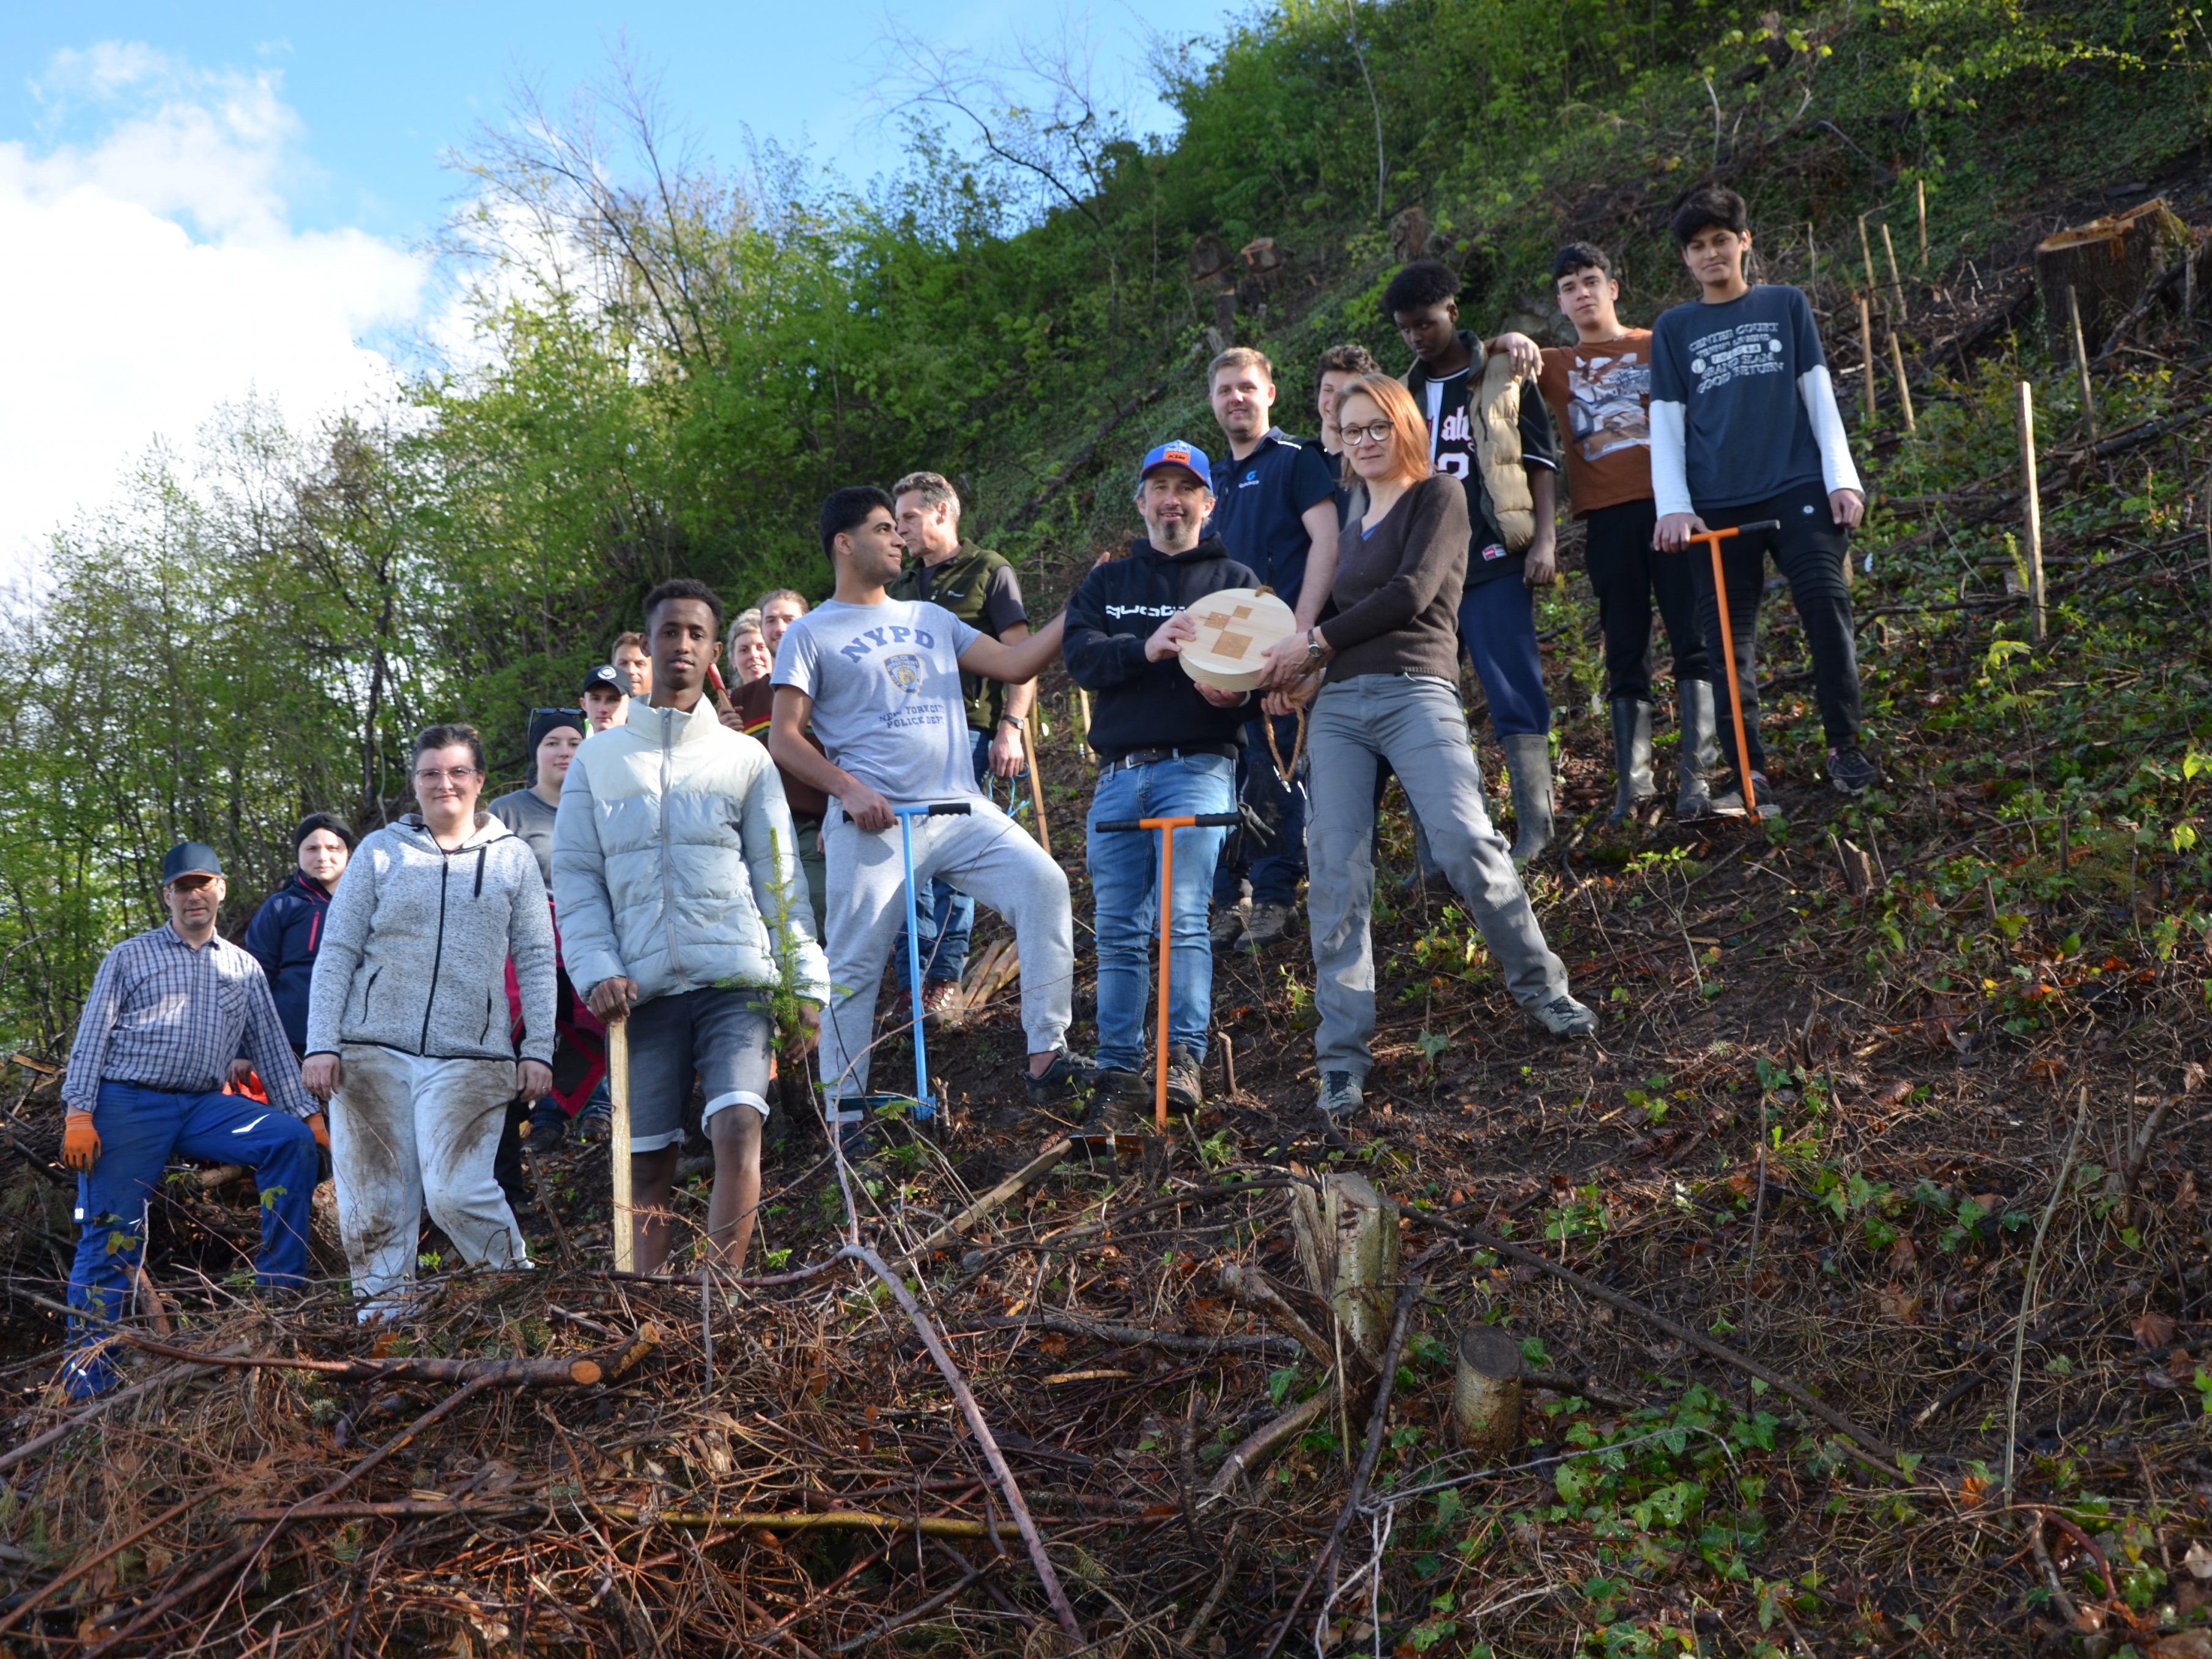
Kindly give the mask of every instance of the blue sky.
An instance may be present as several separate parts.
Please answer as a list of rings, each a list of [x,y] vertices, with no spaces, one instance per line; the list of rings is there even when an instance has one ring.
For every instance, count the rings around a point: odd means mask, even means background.
[[[1004,55],[1021,35],[1085,34],[1101,89],[1146,131],[1168,129],[1146,68],[1152,46],[1217,38],[1249,6],[1215,0],[1099,0],[1055,9],[1006,0],[870,0],[837,9],[631,0],[588,6],[565,0],[392,0],[371,8],[230,1],[222,6],[130,3],[0,6],[0,311],[39,324],[14,336],[11,398],[0,403],[0,576],[23,566],[57,525],[100,507],[155,438],[184,448],[220,404],[250,395],[274,402],[299,422],[390,386],[381,342],[435,332],[441,288],[426,246],[461,184],[441,157],[503,116],[517,83],[533,82],[554,107],[606,72],[619,51],[657,79],[664,106],[701,157],[741,162],[748,130],[859,182],[896,163],[898,131],[884,117],[894,27],[947,52]]]

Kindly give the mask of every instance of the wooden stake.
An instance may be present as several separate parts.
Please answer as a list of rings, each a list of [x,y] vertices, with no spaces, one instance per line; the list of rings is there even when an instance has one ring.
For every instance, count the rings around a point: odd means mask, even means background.
[[[1091,713],[1090,698],[1086,690],[1078,686],[1074,690],[1081,724],[1081,738],[1086,747],[1089,743],[1089,736],[1091,726]]]
[[[2029,562],[2032,635],[2039,644],[2046,638],[2045,595],[2032,385],[2025,380],[2019,382],[2017,425],[2023,472],[2026,534]]]
[[[1025,723],[1021,728],[1026,769],[1036,816],[1036,836],[1041,849],[1049,856],[1051,850],[1044,796],[1035,743],[1029,726]]]
[[[2080,385],[2084,420],[2088,437],[2094,443],[2099,435],[2091,378],[2076,291],[2070,283],[2067,289],[2067,301],[2072,345]]]
[[[1899,335],[1893,328],[1889,335],[1892,361],[1906,432],[1911,433],[1916,430],[1915,416]]]
[[[1818,254],[1813,224],[1808,221],[1805,225],[1809,265],[1808,285],[1808,292],[1818,290]]]
[[[617,1271],[628,1273],[635,1271],[635,1243],[633,1212],[629,1049],[626,1017],[608,1021],[606,1031],[611,1115],[610,1152],[612,1188],[614,1259]]]
[[[1892,288],[1896,295],[1899,307],[1901,312],[1904,304],[1900,275],[1895,257],[1893,240],[1889,226],[1885,222],[1881,228],[1887,260],[1890,274]]]
[[[1875,416],[1876,404],[1870,307],[1867,296],[1863,294],[1858,299],[1859,318],[1861,325],[1863,367],[1863,398],[1866,419],[1870,422]]]
[[[1862,246],[1867,289],[1870,294],[1875,290],[1877,284],[1866,225],[1866,216],[1863,214],[1858,217],[1858,231]]]
[[[1924,270],[1928,262],[1929,246],[1927,231],[1924,179],[1916,180],[1916,201],[1917,218],[1919,262]]]
[[[2212,521],[2208,521],[2205,529],[2207,546],[2208,595],[2212,599]]]

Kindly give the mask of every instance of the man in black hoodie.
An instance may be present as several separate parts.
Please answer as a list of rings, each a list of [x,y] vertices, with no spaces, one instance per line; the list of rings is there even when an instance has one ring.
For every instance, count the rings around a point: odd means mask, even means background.
[[[1063,655],[1071,678],[1095,696],[1090,743],[1102,758],[1088,827],[1087,859],[1094,890],[1097,950],[1097,1085],[1091,1113],[1095,1127],[1123,1131],[1133,1127],[1133,1103],[1142,1098],[1150,941],[1157,929],[1158,842],[1151,832],[1099,833],[1099,823],[1234,811],[1235,758],[1243,742],[1249,696],[1195,683],[1175,659],[1194,633],[1187,609],[1209,593],[1260,584],[1251,569],[1231,559],[1218,538],[1200,538],[1213,504],[1209,459],[1196,447],[1173,441],[1151,450],[1141,465],[1135,504],[1147,530],[1124,557],[1094,567],[1068,605]],[[1168,1054],[1156,1058],[1165,1068],[1170,1103],[1188,1112],[1203,1103],[1200,1074],[1210,1014],[1212,965],[1206,902],[1225,830],[1194,827],[1176,831]]]

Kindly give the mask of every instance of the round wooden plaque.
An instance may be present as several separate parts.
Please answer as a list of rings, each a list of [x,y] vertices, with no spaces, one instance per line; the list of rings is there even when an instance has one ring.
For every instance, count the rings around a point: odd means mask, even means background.
[[[1250,691],[1258,685],[1261,659],[1268,648],[1296,631],[1293,610],[1277,596],[1249,588],[1233,588],[1210,594],[1188,608],[1198,635],[1186,645],[1178,659],[1193,679],[1226,691]]]

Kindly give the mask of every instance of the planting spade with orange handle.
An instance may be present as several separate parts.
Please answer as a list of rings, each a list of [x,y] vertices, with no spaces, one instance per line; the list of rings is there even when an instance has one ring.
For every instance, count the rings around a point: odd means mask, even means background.
[[[1733,635],[1720,543],[1746,532],[1779,530],[1780,520],[1768,520],[1713,530],[1690,532],[1688,541],[1705,543],[1709,548],[1716,593],[1721,647],[1746,816],[1757,819],[1759,814],[1733,647]]]

